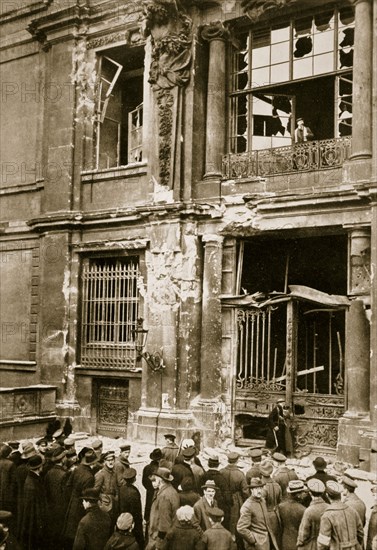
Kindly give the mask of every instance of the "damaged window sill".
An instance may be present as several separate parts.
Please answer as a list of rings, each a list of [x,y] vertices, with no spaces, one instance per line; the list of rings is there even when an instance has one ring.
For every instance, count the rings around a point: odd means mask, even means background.
[[[34,361],[9,360],[0,360],[0,372],[1,370],[14,371],[29,371],[34,372],[36,371],[37,363]]]
[[[81,172],[81,179],[82,183],[91,183],[99,181],[118,179],[138,176],[146,174],[147,170],[147,162],[141,162],[139,163],[135,163],[124,166],[114,167],[108,169],[98,170],[90,170]]]

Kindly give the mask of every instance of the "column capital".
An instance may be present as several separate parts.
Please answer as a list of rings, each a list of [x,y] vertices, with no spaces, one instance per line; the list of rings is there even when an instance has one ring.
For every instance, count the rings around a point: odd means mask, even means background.
[[[211,244],[217,246],[223,245],[222,244],[224,240],[224,237],[221,236],[216,234],[207,234],[202,236],[202,241],[205,245],[209,245]]]
[[[229,32],[227,28],[223,24],[221,21],[218,21],[204,26],[201,34],[203,39],[210,42],[214,40],[226,41],[229,37]]]

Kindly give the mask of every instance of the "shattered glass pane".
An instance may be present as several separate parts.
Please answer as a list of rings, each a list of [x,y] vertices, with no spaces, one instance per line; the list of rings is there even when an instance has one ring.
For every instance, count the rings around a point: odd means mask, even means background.
[[[333,11],[329,11],[324,13],[316,14],[314,18],[315,29],[315,33],[317,31],[323,32],[326,31],[330,29],[334,29],[334,15]]]
[[[239,90],[243,90],[247,88],[248,86],[248,73],[246,72],[245,72],[238,74],[237,77],[236,89]]]
[[[294,25],[295,35],[296,37],[300,35],[307,35],[312,33],[312,27],[313,19],[310,15],[309,17],[304,18],[294,21]]]
[[[307,55],[312,52],[313,46],[312,38],[310,36],[307,36],[303,37],[299,37],[295,44],[294,54],[293,54],[295,58],[301,58]]]

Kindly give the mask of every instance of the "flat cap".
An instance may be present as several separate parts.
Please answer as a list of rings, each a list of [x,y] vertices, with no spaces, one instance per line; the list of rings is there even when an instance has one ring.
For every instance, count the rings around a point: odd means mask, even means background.
[[[121,444],[119,448],[121,452],[122,451],[131,450],[131,445],[128,443],[123,443],[125,444]]]
[[[136,477],[137,473],[136,469],[129,467],[130,468],[125,468],[123,475],[123,478],[126,479],[132,479]]]
[[[4,510],[0,510],[0,523],[3,523],[9,521],[13,516],[12,512]]]
[[[194,509],[190,506],[188,504],[177,509],[176,514],[178,521],[183,522],[189,522],[193,519],[194,515]]]
[[[164,434],[164,438],[171,439],[171,440],[175,440],[176,438],[177,437],[173,434],[169,434],[171,433],[167,434]]]
[[[277,461],[278,462],[284,462],[288,459],[287,458],[284,454],[278,452],[274,452],[272,456],[273,460]]]
[[[211,508],[209,508],[207,512],[209,517],[212,519],[217,520],[218,520],[224,517],[224,511],[219,508],[215,507]]]
[[[132,527],[133,521],[133,517],[129,512],[120,514],[117,520],[116,524],[118,529],[122,531],[127,531]]]
[[[66,447],[71,447],[75,445],[75,440],[71,438],[66,438],[63,443],[64,443],[65,448]]]
[[[249,457],[254,458],[258,458],[262,456],[262,450],[260,448],[256,448],[254,449],[250,449],[248,452]]]
[[[230,452],[227,456],[228,462],[231,463],[236,463],[240,456],[239,453],[235,452]]]
[[[326,489],[325,485],[321,480],[314,478],[312,478],[307,481],[307,485],[308,489],[312,492],[319,493],[324,493]]]
[[[103,447],[103,442],[101,440],[97,439],[98,440],[94,440],[91,445],[90,445],[92,449],[97,450]]]

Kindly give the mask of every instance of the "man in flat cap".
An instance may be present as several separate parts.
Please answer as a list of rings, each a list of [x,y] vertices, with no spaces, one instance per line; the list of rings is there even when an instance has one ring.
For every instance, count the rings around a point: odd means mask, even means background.
[[[161,467],[150,477],[156,492],[151,509],[148,539],[146,550],[161,550],[164,546],[164,541],[166,534],[173,525],[177,511],[179,507],[179,496],[172,484],[173,478],[170,471],[166,468]]]
[[[362,499],[361,499],[356,495],[355,490],[357,488],[357,484],[354,479],[346,475],[344,475],[342,479],[343,491],[343,502],[347,504],[358,512],[363,526],[364,528],[366,521],[366,506]]]
[[[67,506],[66,497],[66,485],[69,474],[65,468],[66,456],[66,450],[59,446],[53,450],[51,458],[52,466],[46,474],[44,478],[47,504],[47,525],[46,534],[48,542],[51,548],[58,550],[63,549],[62,536],[62,532],[64,525],[65,514]]]
[[[267,508],[263,496],[263,490],[264,484],[262,480],[258,478],[252,478],[249,483],[250,491],[250,496],[241,507],[240,516],[237,525],[237,531],[245,543],[245,550],[254,550],[258,547],[258,550],[279,550],[277,542],[269,524]]]
[[[124,443],[120,445],[120,456],[116,459],[114,467],[114,471],[116,478],[117,486],[118,488],[125,483],[124,477],[124,473],[126,469],[130,467],[129,457],[131,452],[131,445],[128,443]]]
[[[115,457],[115,452],[110,450],[102,454],[103,467],[95,474],[95,479],[94,488],[100,493],[100,501],[105,501],[108,503],[107,508],[112,521],[112,528],[114,528],[116,520],[118,516],[119,509],[118,508],[118,490],[115,472],[114,473]]]
[[[238,467],[237,463],[240,455],[236,452],[230,452],[227,456],[228,463],[226,467],[220,470],[224,477],[227,484],[227,490],[225,498],[227,502],[231,501],[229,516],[229,529],[237,543],[237,548],[242,548],[242,542],[238,535],[236,527],[242,505],[249,496],[249,490],[245,475]]]
[[[329,505],[323,514],[320,523],[320,531],[317,540],[317,550],[339,550],[343,549],[352,550],[361,550],[363,546],[364,533],[362,524],[358,512],[341,501],[341,497],[343,488],[341,484],[331,480],[326,483],[326,492],[330,499]]]
[[[210,525],[212,526],[203,533],[203,542],[205,550],[233,550],[235,546],[232,536],[230,533],[222,524],[224,517],[224,513],[222,509],[218,508],[211,508],[208,513]]]
[[[136,540],[132,532],[133,531],[134,523],[132,515],[129,513],[121,513],[118,518],[116,524],[115,532],[111,536],[105,546],[104,550],[140,550],[141,547],[137,544]]]
[[[311,502],[304,512],[299,529],[297,541],[297,548],[301,550],[317,550],[317,540],[319,533],[321,518],[328,505],[323,498],[325,491],[325,486],[323,482],[314,478],[307,481],[307,487],[311,496]]]
[[[83,490],[81,497],[82,505],[85,511],[85,516],[80,520],[74,541],[73,550],[103,550],[104,547],[111,534],[111,521],[109,515],[99,508],[99,492],[93,488],[88,488]]]
[[[163,459],[171,463],[171,468],[172,468],[175,462],[176,457],[177,457],[179,452],[179,448],[175,441],[176,438],[174,434],[169,433],[164,435],[165,441],[165,445],[162,449]]]

